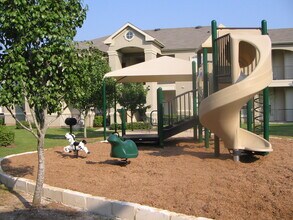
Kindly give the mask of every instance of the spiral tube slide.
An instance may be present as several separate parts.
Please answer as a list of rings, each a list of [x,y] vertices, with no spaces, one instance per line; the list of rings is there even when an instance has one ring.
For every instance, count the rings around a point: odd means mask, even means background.
[[[239,116],[241,108],[256,94],[264,89],[271,83],[272,79],[271,48],[271,43],[270,39],[267,35],[231,34],[230,35],[231,42],[230,46],[231,56],[232,84],[214,93],[203,100],[200,105],[199,110],[199,118],[202,125],[210,130],[223,140],[225,147],[232,151],[245,150],[255,152],[272,152],[272,145],[266,140],[259,136],[244,129],[240,128],[240,120]],[[246,67],[252,69],[249,73],[244,73]],[[256,63],[253,68],[250,68],[252,61]]]

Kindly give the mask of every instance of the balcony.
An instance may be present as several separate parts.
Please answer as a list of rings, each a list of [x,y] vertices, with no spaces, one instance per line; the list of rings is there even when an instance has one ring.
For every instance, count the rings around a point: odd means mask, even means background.
[[[293,65],[286,65],[282,66],[273,66],[273,82],[268,86],[271,87],[292,87],[293,85]]]

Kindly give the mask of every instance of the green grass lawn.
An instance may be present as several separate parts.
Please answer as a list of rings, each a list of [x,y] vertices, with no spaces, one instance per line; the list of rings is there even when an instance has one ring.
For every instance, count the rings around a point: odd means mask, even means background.
[[[293,123],[270,123],[269,128],[269,135],[272,136],[286,137],[293,138]],[[246,123],[242,123],[240,128],[247,129],[247,125]]]
[[[13,146],[9,147],[0,147],[0,158],[8,155],[31,151],[37,151],[37,141],[35,137],[29,132],[23,129],[15,129],[15,126],[9,126],[15,133],[15,141]],[[69,128],[49,128],[45,137],[45,148],[50,148],[58,146],[68,146],[68,141],[66,140],[64,135],[69,132]],[[95,128],[87,128],[87,142],[91,143],[92,142],[103,140],[103,131],[99,131]],[[83,140],[83,130],[74,131],[73,132],[76,136],[76,140]]]
[[[270,124],[270,135],[275,136],[289,137],[293,138],[293,123],[279,123],[281,124],[277,123],[279,124]]]

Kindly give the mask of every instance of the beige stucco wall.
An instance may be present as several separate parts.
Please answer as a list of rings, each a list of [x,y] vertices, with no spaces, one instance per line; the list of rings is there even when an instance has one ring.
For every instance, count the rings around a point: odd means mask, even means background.
[[[65,119],[69,117],[74,117],[78,120],[79,124],[75,127],[83,127],[86,122],[86,126],[91,127],[93,126],[93,122],[95,115],[95,113],[91,111],[88,116],[87,120],[86,121],[82,118],[81,118],[80,114],[76,109],[72,109],[66,108],[63,113],[59,116],[55,113],[47,116],[47,122],[51,122],[49,127],[67,127],[69,126],[65,124]],[[13,112],[16,116],[18,120],[23,121],[27,120],[33,122],[33,118],[30,112],[29,113],[29,109],[26,105],[26,118],[24,115],[22,111],[19,107],[15,107],[13,111]],[[8,111],[6,108],[2,108],[5,118],[5,124],[8,125],[15,125],[16,121]]]

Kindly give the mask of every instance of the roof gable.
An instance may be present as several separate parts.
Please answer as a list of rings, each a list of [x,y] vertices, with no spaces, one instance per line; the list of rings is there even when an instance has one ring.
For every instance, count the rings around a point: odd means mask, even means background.
[[[164,45],[155,38],[138,28],[130,23],[127,23],[118,30],[110,36],[104,41],[104,44],[109,45],[111,45],[114,41],[115,38],[122,32],[126,29],[132,29],[139,33],[143,36],[144,36],[145,40],[145,41],[150,42],[154,42],[160,46],[160,47],[164,47]]]

